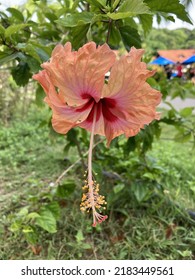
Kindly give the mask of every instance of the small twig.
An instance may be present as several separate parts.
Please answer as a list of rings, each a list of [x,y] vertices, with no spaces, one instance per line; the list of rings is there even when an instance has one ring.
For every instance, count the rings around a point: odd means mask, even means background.
[[[78,153],[80,157],[83,168],[84,171],[86,169],[86,165],[84,161],[82,152],[79,141],[78,142],[77,138],[75,138],[74,141],[77,147]]]
[[[76,165],[82,160],[80,157],[79,159],[66,169],[65,169],[62,173],[57,179],[54,184],[56,186],[57,186],[63,177]],[[103,139],[101,139],[101,140],[94,144],[93,149],[99,144],[105,140]],[[89,151],[88,151],[82,156],[84,157],[88,155]]]

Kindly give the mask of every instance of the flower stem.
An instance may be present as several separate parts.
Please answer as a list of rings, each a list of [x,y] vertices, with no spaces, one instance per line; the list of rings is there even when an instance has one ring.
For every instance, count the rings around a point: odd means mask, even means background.
[[[92,126],[91,130],[90,143],[88,155],[88,177],[86,183],[88,183],[81,188],[86,192],[83,194],[80,206],[81,211],[85,211],[89,212],[90,208],[92,211],[93,218],[93,222],[92,226],[96,227],[97,223],[101,223],[107,219],[108,215],[103,215],[97,212],[96,209],[100,211],[101,211],[101,208],[106,209],[103,206],[107,204],[105,200],[105,197],[99,194],[99,184],[95,181],[93,180],[92,171],[92,155],[94,138],[95,128],[96,123],[97,119],[97,106],[94,106],[94,110]]]

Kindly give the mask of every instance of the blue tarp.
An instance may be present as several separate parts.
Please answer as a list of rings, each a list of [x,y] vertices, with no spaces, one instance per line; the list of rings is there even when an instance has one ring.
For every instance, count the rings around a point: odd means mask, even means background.
[[[172,61],[165,58],[161,56],[159,56],[159,57],[155,59],[151,62],[149,64],[163,65],[174,64],[176,63]]]
[[[190,64],[195,63],[195,55],[192,56],[186,60],[181,63],[183,64]]]

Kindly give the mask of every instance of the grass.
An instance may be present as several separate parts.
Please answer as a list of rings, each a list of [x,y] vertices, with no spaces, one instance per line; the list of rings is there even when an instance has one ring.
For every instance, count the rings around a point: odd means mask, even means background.
[[[60,174],[78,158],[77,152],[74,146],[68,153],[62,152],[66,142],[63,136],[54,137],[49,131],[48,127],[43,125],[44,120],[48,118],[48,110],[38,109],[35,116],[34,107],[29,113],[28,117],[21,122],[17,120],[5,128],[1,127],[0,154],[0,191],[1,195],[0,202],[0,259],[195,259],[195,228],[194,223],[187,213],[188,208],[195,212],[195,177],[194,172],[195,160],[190,143],[183,144],[172,141],[164,140],[165,136],[172,137],[173,132],[170,127],[164,126],[161,139],[155,141],[153,148],[147,155],[147,172],[140,173],[147,179],[140,178],[142,184],[146,183],[141,193],[134,189],[132,181],[137,181],[138,172],[135,167],[137,163],[140,169],[145,165],[140,164],[136,153],[132,153],[128,159],[119,159],[123,156],[118,149],[111,148],[103,158],[97,162],[98,166],[105,167],[104,161],[116,154],[121,163],[115,163],[115,171],[124,176],[125,182],[104,176],[101,177],[101,186],[107,194],[109,220],[92,229],[90,215],[83,215],[79,209],[82,181],[82,165],[78,165],[66,176],[65,181],[73,179],[76,183],[76,190],[62,200],[52,195],[53,189],[50,183],[55,181]],[[43,205],[48,199],[59,203],[61,215],[57,222],[57,233],[50,233],[42,228],[37,228],[37,238],[34,243],[27,240],[24,230],[13,230],[15,220],[19,220],[23,217],[20,211],[30,207],[35,211]],[[155,188],[149,189],[155,181]],[[148,181],[150,184],[147,190]]]

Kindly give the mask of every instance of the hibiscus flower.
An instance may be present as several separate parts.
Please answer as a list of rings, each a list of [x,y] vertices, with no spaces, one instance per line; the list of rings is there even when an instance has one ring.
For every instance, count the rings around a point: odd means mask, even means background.
[[[112,51],[106,43],[97,47],[93,41],[86,44],[77,51],[72,51],[70,41],[63,46],[58,44],[54,49],[50,61],[46,62],[41,65],[44,70],[33,76],[42,86],[46,94],[45,102],[51,107],[53,113],[52,118],[52,126],[58,133],[65,134],[72,128],[78,126],[91,132],[90,146],[88,157],[88,176],[86,184],[83,188],[85,192],[82,199],[81,206],[81,210],[86,211],[92,210],[93,214],[93,224],[94,226],[107,218],[96,211],[101,209],[105,203],[104,196],[99,195],[99,185],[92,179],[92,159],[93,139],[95,134],[104,135],[107,139],[107,147],[115,137],[123,134],[127,137],[134,136],[143,128],[155,119],[159,119],[159,113],[156,112],[156,106],[161,102],[161,96],[160,92],[150,87],[146,79],[154,75],[155,71],[148,70],[145,63],[140,61],[144,50],[132,47],[130,52],[117,60],[114,51]],[[109,79],[105,83],[105,74],[110,71]]]

